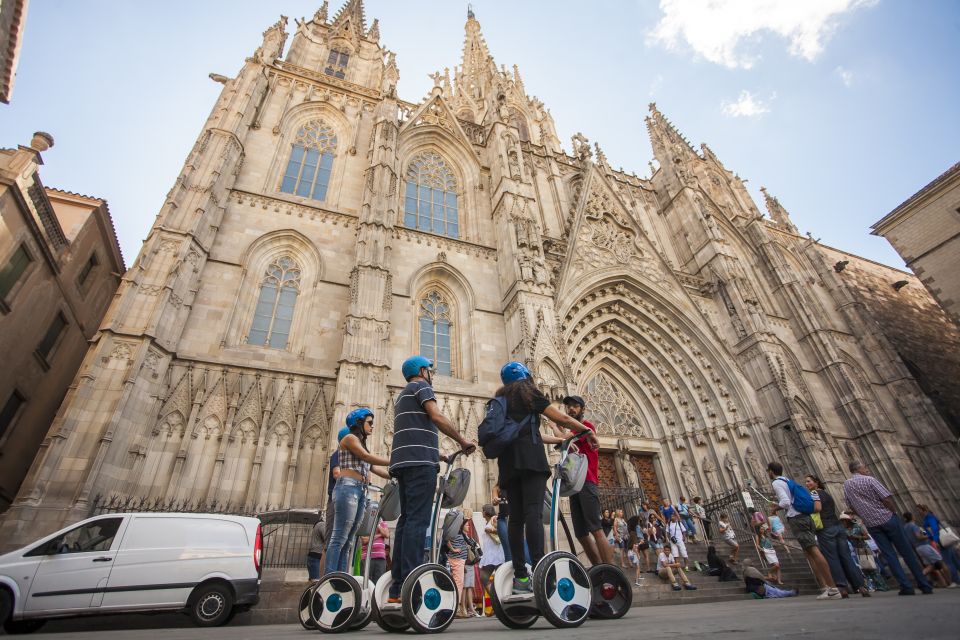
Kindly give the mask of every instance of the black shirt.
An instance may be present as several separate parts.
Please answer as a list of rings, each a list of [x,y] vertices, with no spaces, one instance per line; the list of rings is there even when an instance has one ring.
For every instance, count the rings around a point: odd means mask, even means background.
[[[549,475],[550,469],[544,447],[541,441],[534,442],[532,435],[528,429],[524,428],[517,439],[498,459],[498,465],[501,489],[521,472]],[[534,421],[531,427],[540,430],[539,416],[550,404],[550,400],[539,391],[535,390],[531,407],[513,407],[508,404],[507,411],[509,416],[518,423],[531,415],[535,415]]]
[[[834,500],[825,489],[818,489],[817,492],[821,502],[821,508],[820,515],[823,526],[825,529],[832,526],[839,526],[840,524]]]
[[[332,497],[332,493],[336,483],[336,479],[334,477],[334,468],[339,466],[339,447],[332,455],[330,459],[328,478],[328,486],[327,490],[328,494],[328,499]]]

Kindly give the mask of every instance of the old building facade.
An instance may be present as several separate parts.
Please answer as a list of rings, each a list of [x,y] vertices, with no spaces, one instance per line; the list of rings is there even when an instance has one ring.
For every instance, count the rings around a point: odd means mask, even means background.
[[[960,325],[960,276],[957,272],[957,266],[960,262],[960,161],[924,187],[872,226],[873,234],[882,236],[890,242],[904,260],[906,264],[921,280],[933,296],[955,321]]]
[[[375,450],[388,450],[393,400],[403,383],[398,364],[417,351],[438,362],[435,386],[441,409],[473,438],[486,400],[499,385],[498,370],[508,359],[528,362],[543,389],[555,397],[575,390],[587,398],[601,434],[606,478],[656,494],[715,495],[762,477],[767,459],[783,459],[792,473],[817,472],[829,481],[841,480],[847,459],[862,456],[906,505],[921,498],[956,516],[960,484],[950,428],[920,388],[823,247],[797,233],[786,212],[772,196],[764,218],[740,181],[705,145],[696,152],[652,104],[646,122],[659,167],[646,179],[611,169],[601,151],[578,134],[565,152],[547,107],[527,94],[519,70],[495,66],[474,15],[468,15],[461,65],[435,76],[435,88],[420,104],[396,96],[397,58],[379,43],[379,23],[366,24],[361,0],[350,0],[333,16],[325,3],[313,18],[296,24],[288,52],[285,17],[265,31],[262,43],[234,78],[212,77],[225,86],[104,322],[2,529],[15,538],[85,515],[97,494],[214,501],[248,510],[322,504],[330,448],[348,410],[367,405],[377,413]],[[476,455],[465,462],[475,473],[470,506],[487,501],[496,467]],[[912,452],[923,453],[943,468],[936,480],[917,467]]]
[[[87,352],[89,340],[94,337],[111,302],[125,268],[105,200],[43,187],[40,176],[41,155],[53,141],[48,134],[36,133],[30,146],[0,150],[0,351],[3,355],[3,365],[0,369],[0,512],[11,504]]]

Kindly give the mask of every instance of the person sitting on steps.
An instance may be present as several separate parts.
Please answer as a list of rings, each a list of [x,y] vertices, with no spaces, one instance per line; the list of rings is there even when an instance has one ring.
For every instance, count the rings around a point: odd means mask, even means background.
[[[674,591],[680,591],[682,588],[688,590],[697,590],[696,586],[691,584],[680,564],[667,550],[662,544],[658,550],[658,558],[657,567],[658,575],[664,580],[671,583]],[[683,585],[681,588],[681,581]]]

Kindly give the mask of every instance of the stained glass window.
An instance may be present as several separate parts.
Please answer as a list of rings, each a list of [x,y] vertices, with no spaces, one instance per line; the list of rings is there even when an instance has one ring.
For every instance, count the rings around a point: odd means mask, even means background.
[[[342,79],[345,77],[345,73],[349,60],[349,52],[335,49],[332,48],[328,56],[327,65],[325,69],[325,74]]]
[[[427,152],[414,157],[407,170],[404,212],[404,225],[409,228],[413,228],[455,238],[459,237],[457,182],[453,173],[441,156],[432,152]]]
[[[299,266],[290,257],[284,256],[275,260],[270,264],[260,285],[260,291],[251,328],[247,340],[249,344],[278,348],[285,348],[288,340],[300,284],[301,274]]]
[[[438,291],[431,291],[420,300],[419,320],[420,354],[432,360],[439,375],[448,376],[453,376],[451,345],[452,330],[451,307]]]
[[[321,201],[325,199],[329,183],[334,154],[337,144],[337,138],[333,130],[321,120],[313,120],[302,126],[298,131],[293,143],[290,158],[281,185],[280,191]]]

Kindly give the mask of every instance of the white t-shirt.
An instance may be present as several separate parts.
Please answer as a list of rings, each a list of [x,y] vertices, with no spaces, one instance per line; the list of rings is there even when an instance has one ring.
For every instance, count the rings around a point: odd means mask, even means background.
[[[719,522],[719,526],[725,538],[731,540],[735,540],[735,534],[730,524],[720,520]]]
[[[674,563],[674,559],[672,555],[667,554],[665,550],[662,548],[658,557],[657,566],[657,572],[661,571],[666,565]]]
[[[505,562],[504,551],[502,545],[508,542],[504,540],[500,545],[492,538],[487,530],[489,524],[481,517],[479,521],[474,521],[475,528],[479,533],[481,547],[483,554],[481,561],[482,566],[495,565],[499,566]],[[491,527],[492,532],[496,534],[496,527]]]
[[[668,537],[674,537],[678,543],[684,542],[684,534],[685,528],[682,523],[678,522],[670,522],[668,526]]]

